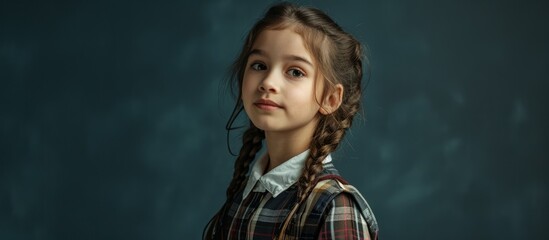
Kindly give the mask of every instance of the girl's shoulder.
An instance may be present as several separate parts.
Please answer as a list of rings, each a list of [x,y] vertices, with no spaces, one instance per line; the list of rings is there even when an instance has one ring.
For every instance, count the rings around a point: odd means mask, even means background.
[[[341,196],[343,194],[350,198],[355,204],[368,224],[369,230],[372,235],[376,236],[378,232],[378,225],[375,217],[369,205],[366,200],[359,191],[342,177],[339,174],[332,164],[327,164],[318,178],[314,187],[308,198],[307,205],[310,205],[305,209],[310,209],[306,214],[310,216],[320,216],[324,215],[326,210],[331,203],[337,196]]]

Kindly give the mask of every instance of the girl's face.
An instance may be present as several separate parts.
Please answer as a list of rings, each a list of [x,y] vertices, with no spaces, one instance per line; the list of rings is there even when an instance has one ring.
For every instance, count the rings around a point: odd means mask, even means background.
[[[312,135],[318,121],[319,105],[316,99],[321,99],[322,87],[322,80],[315,88],[315,80],[317,76],[315,61],[304,46],[302,37],[291,29],[262,31],[255,41],[248,59],[243,78],[242,89],[242,101],[247,114],[256,127],[267,132],[297,132],[306,131]]]

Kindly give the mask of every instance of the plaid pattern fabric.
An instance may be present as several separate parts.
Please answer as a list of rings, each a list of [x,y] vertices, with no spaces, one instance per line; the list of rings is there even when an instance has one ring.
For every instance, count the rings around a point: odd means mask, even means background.
[[[378,230],[377,222],[369,206],[366,201],[356,189],[347,183],[337,175],[325,175],[323,180],[318,182],[308,198],[308,208],[305,208],[306,224],[297,227],[303,229],[300,236],[309,239],[339,239],[368,239],[377,240]],[[316,235],[311,235],[319,226],[321,226],[320,232]]]
[[[377,224],[369,207],[358,191],[349,185],[344,185],[332,163],[326,163],[322,174],[326,179],[318,182],[304,204],[301,205],[292,217],[289,225],[284,234],[284,239],[377,239]],[[213,228],[214,235],[211,239],[273,239],[277,238],[288,215],[297,202],[297,186],[292,186],[274,199],[268,191],[262,192],[251,192],[244,200],[240,192],[231,203],[227,203],[222,211],[218,220],[210,223],[206,228]]]
[[[371,240],[370,235],[367,227],[367,223],[355,206],[352,196],[348,196],[347,194],[339,194],[329,205],[327,211],[329,211],[318,235],[318,239],[322,240],[327,239],[366,239]]]

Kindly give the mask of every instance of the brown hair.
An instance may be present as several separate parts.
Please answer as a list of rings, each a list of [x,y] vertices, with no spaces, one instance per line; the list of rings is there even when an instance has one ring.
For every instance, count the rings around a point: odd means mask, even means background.
[[[322,170],[322,160],[337,148],[347,129],[351,127],[354,116],[360,108],[362,69],[362,46],[355,38],[341,29],[329,16],[317,9],[298,6],[284,2],[271,7],[261,19],[255,24],[246,37],[241,53],[233,64],[231,76],[231,84],[232,90],[238,89],[237,102],[227,125],[227,130],[231,130],[234,121],[243,108],[241,97],[241,88],[244,74],[249,54],[256,39],[263,30],[291,28],[301,35],[307,49],[315,59],[317,63],[317,69],[326,82],[323,94],[327,94],[336,84],[341,84],[344,90],[342,102],[339,108],[331,114],[321,116],[317,127],[314,132],[310,145],[310,151],[302,174],[297,183],[298,191],[298,203],[302,202],[314,186],[317,176]],[[236,193],[240,191],[245,185],[250,164],[254,159],[257,152],[261,149],[264,132],[256,127],[250,120],[250,125],[243,135],[243,145],[235,162],[233,178],[227,190],[227,202],[231,202]]]

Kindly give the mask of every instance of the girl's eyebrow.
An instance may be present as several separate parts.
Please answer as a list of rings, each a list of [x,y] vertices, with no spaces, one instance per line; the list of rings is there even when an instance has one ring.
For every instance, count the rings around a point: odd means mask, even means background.
[[[285,55],[284,58],[287,59],[291,60],[298,61],[305,63],[313,67],[313,64],[308,60],[302,57],[295,55]],[[252,55],[258,55],[266,57],[269,55],[264,51],[259,49],[252,49],[249,54],[248,57]]]

